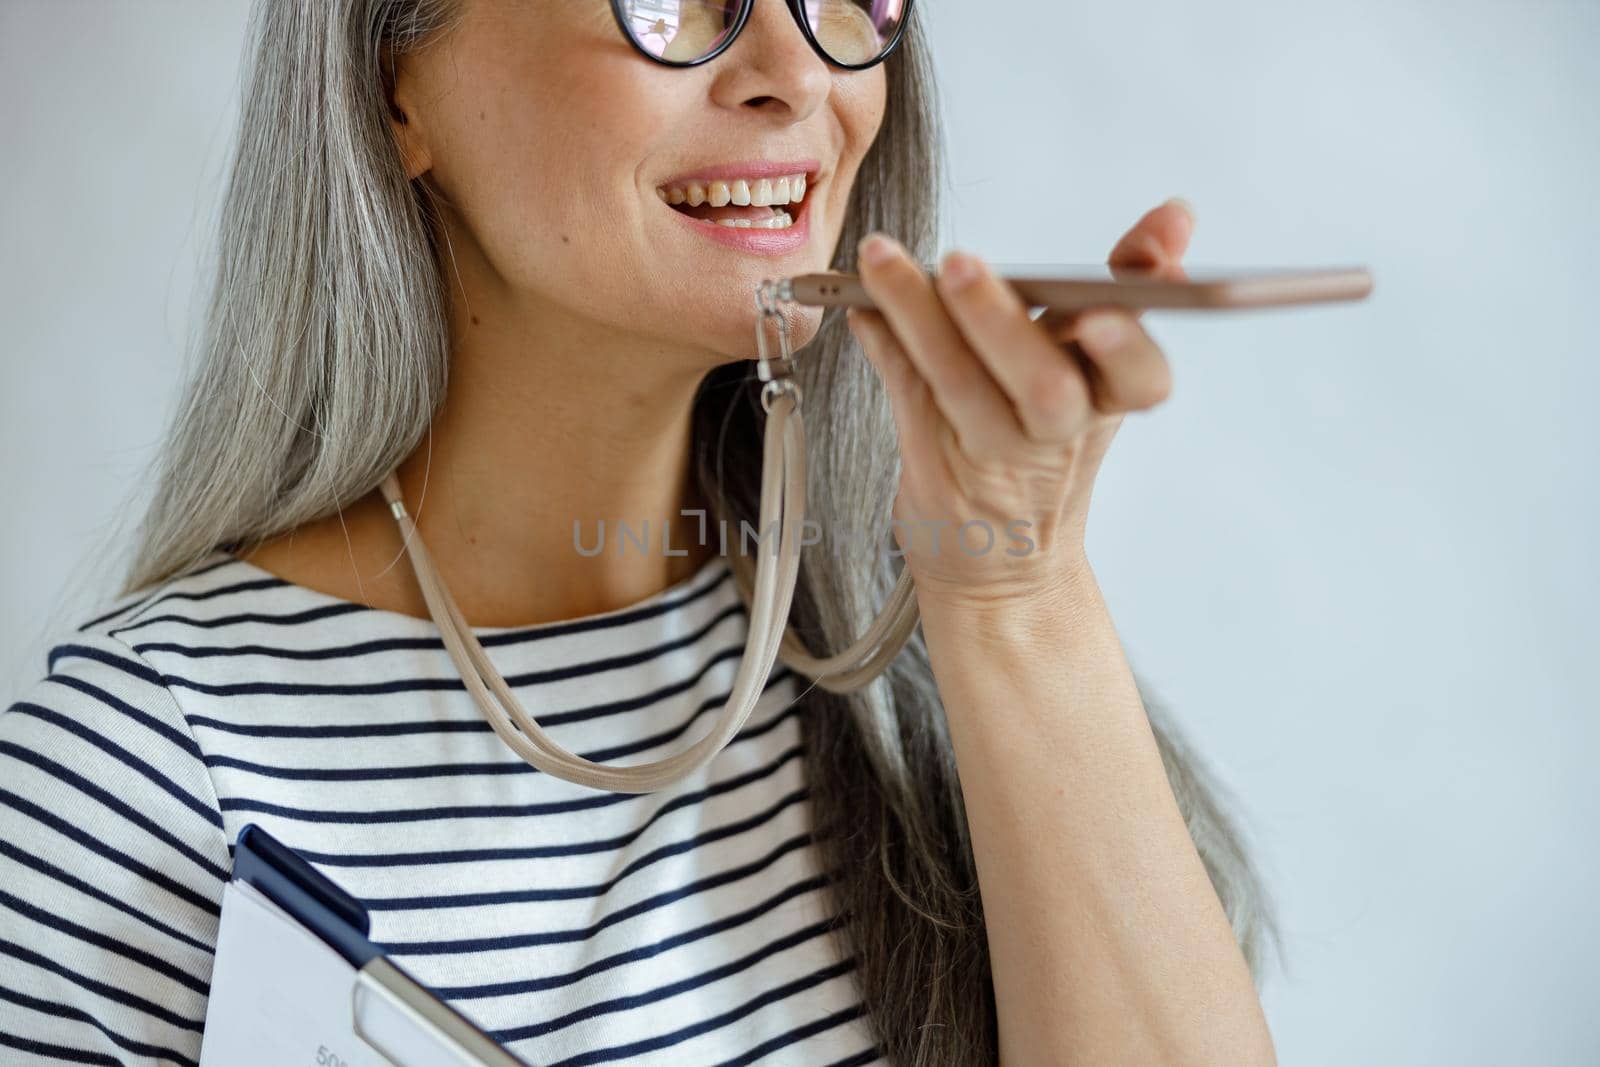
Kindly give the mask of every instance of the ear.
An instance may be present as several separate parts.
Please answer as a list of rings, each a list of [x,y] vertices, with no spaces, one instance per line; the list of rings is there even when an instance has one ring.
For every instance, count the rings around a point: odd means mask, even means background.
[[[419,111],[415,106],[415,79],[411,64],[402,56],[395,56],[386,45],[380,52],[380,68],[383,90],[391,133],[404,162],[407,180],[413,179],[431,169],[431,156],[422,128]]]

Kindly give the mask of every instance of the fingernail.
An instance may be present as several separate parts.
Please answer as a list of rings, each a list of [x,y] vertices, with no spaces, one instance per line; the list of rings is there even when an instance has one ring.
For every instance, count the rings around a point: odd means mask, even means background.
[[[1097,349],[1111,349],[1120,344],[1128,332],[1122,315],[1114,312],[1085,316],[1079,323],[1078,332],[1081,339]]]
[[[884,235],[875,232],[867,235],[858,246],[858,257],[870,265],[881,265],[894,258],[896,250],[894,242]]]
[[[940,277],[945,280],[954,288],[961,288],[975,280],[979,276],[977,265],[970,256],[957,252],[950,252],[944,258],[940,267]]]
[[[1168,199],[1165,203],[1170,204],[1174,204],[1180,207],[1190,216],[1191,220],[1197,219],[1196,212],[1191,202],[1182,197],[1175,196]]]

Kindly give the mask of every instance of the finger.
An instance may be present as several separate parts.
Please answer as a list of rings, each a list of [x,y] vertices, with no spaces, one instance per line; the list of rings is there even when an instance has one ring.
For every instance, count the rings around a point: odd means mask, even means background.
[[[1187,202],[1173,198],[1147,212],[1119,241],[1110,253],[1109,262],[1113,268],[1131,268],[1154,272],[1158,277],[1178,279],[1183,277],[1181,261],[1193,234],[1195,217]]]
[[[1075,337],[1076,323],[1083,313],[1082,309],[1072,309],[1048,307],[1035,317],[1034,321],[1047,336],[1057,343],[1067,343]]]
[[[972,457],[996,452],[1023,433],[1011,404],[950,317],[931,281],[898,243],[882,234],[871,234],[860,244],[858,268],[862,284],[930,391],[945,419],[949,422],[965,452]],[[869,257],[877,239],[885,242],[885,259],[874,263]]]
[[[1132,315],[1116,308],[1086,312],[1077,325],[1077,345],[1094,370],[1089,377],[1094,410],[1107,414],[1146,409],[1160,403],[1170,395],[1172,382],[1169,364],[1161,349]]]
[[[1091,407],[1095,406],[1094,396],[1097,390],[1104,390],[1101,369],[1088,355],[1078,338],[1079,325],[1089,309],[1075,309],[1069,310],[1051,309],[1035,320],[1054,343],[1058,344],[1078,368],[1088,385]],[[1123,314],[1137,321],[1142,315],[1142,311],[1131,309],[1121,309]]]
[[[1088,383],[1092,395],[1100,379],[1100,369],[1088,356],[1078,339],[1079,324],[1090,309],[1051,309],[1035,320],[1054,343],[1060,345],[1062,351],[1066,352],[1078,367]],[[1144,312],[1124,307],[1120,312],[1137,322]]]
[[[943,257],[936,285],[951,316],[970,347],[984,362],[988,371],[1009,399],[1028,437],[1041,442],[1065,441],[1077,433],[1090,410],[1089,384],[1072,360],[1065,358],[1059,345],[1031,318],[1018,293],[977,256],[954,251]]]
[[[1108,259],[1113,277],[1155,277],[1170,280],[1185,280],[1187,276],[1180,261],[1193,231],[1194,219],[1192,207],[1179,198],[1173,198],[1148,212],[1121,238]],[[1077,308],[1046,308],[1034,319],[1049,337],[1063,343],[1071,341],[1076,335],[1077,323],[1085,311]]]
[[[882,381],[889,399],[904,461],[909,456],[908,465],[917,466],[934,441],[937,424],[943,420],[925,383],[880,313],[872,309],[852,307],[846,309],[847,324]]]

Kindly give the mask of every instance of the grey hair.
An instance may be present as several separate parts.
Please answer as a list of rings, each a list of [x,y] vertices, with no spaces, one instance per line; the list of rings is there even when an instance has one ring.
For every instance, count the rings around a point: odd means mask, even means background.
[[[136,592],[193,568],[218,548],[237,551],[332,513],[365,495],[421,442],[444,396],[450,355],[438,237],[423,185],[407,181],[388,123],[388,85],[381,58],[424,46],[455,25],[457,0],[269,0],[252,10],[240,131],[218,225],[212,286],[198,338],[197,361],[152,474],[155,489],[137,533],[122,593]],[[853,962],[860,997],[888,1062],[919,1067],[996,1062],[998,1033],[984,917],[957,769],[940,698],[920,630],[888,670],[862,691],[844,696],[811,687],[801,717],[817,846],[829,873],[838,949]],[[839,314],[831,310],[798,361],[810,450],[810,513],[824,529],[887,530],[898,473],[896,438],[887,397]],[[916,10],[888,67],[889,91],[883,126],[860,169],[833,268],[852,271],[856,241],[872,229],[896,234],[923,263],[935,260],[945,159],[930,51]],[[1269,944],[1282,946],[1267,893],[1218,782],[1135,671],[1168,780],[1259,989]],[[702,491],[732,529],[757,524],[763,419],[750,360],[719,366],[703,379],[694,407],[694,463]],[[815,654],[843,649],[870,623],[898,577],[895,560],[865,539],[851,537],[804,556],[791,624]]]

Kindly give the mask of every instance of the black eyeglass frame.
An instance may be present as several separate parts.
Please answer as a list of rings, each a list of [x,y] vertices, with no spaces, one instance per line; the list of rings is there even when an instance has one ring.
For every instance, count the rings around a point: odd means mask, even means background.
[[[624,0],[611,0],[611,8],[620,32],[633,48],[647,59],[664,66],[682,68],[698,66],[711,61],[724,52],[738,37],[752,12],[755,0],[740,0],[740,8],[734,24],[721,43],[704,56],[690,61],[668,60],[649,52],[634,35],[628,23],[628,17],[623,8]],[[915,0],[905,0],[903,14],[893,37],[876,57],[864,63],[854,64],[842,63],[829,54],[818,42],[801,8],[802,0],[785,0],[786,5],[811,47],[824,61],[837,68],[854,71],[869,69],[885,61],[898,47],[910,20]]]

